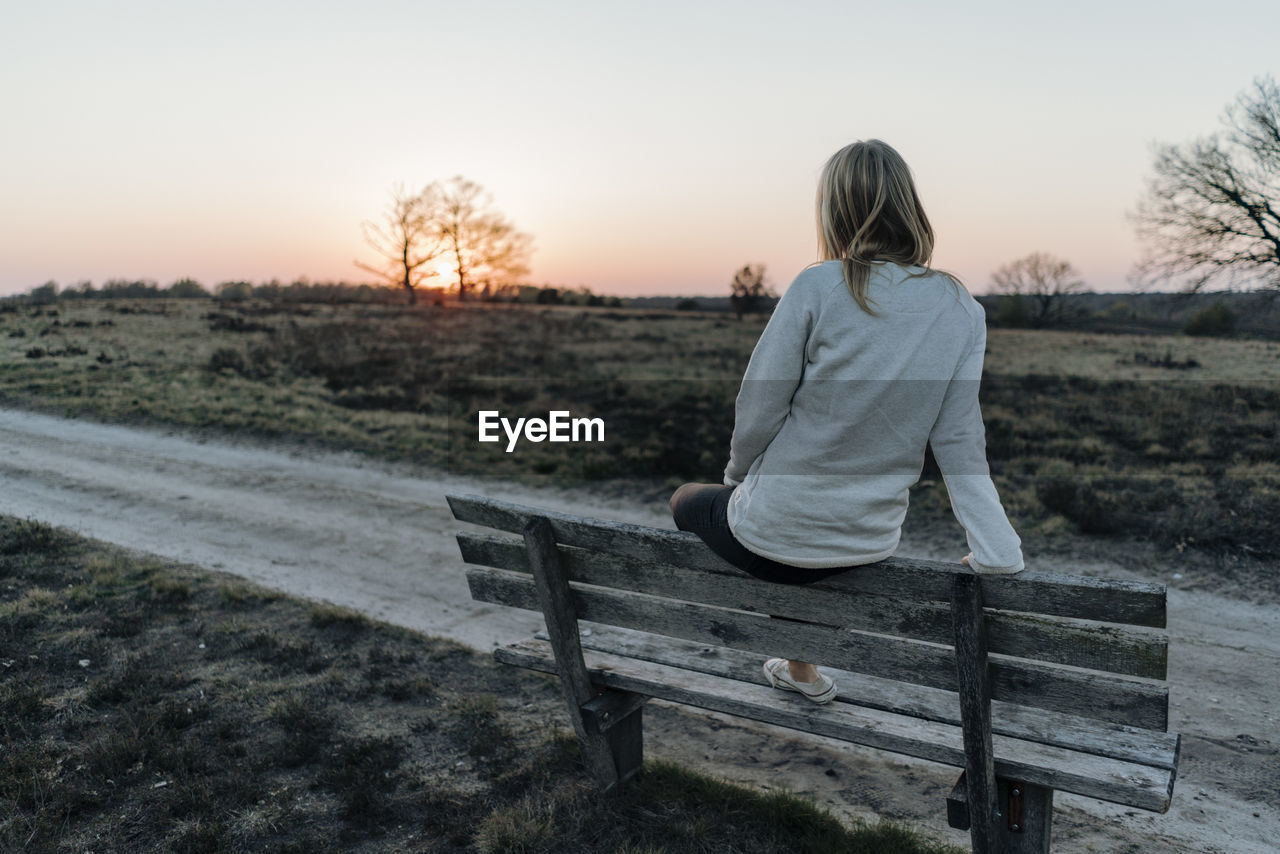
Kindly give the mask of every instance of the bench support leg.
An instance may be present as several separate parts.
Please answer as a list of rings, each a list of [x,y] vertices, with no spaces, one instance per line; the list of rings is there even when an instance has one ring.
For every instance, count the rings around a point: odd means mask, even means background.
[[[620,784],[624,782],[640,770],[643,758],[643,706],[649,698],[643,695],[617,690],[609,690],[582,705],[580,709],[588,732],[603,735],[608,742]]]
[[[959,703],[962,720],[966,791],[973,854],[1000,854],[1002,847],[997,828],[1003,816],[995,779],[991,725],[991,687],[988,666],[988,652],[980,578],[973,572],[958,572],[953,576],[952,609]]]
[[[609,745],[617,775],[617,781],[620,785],[630,779],[641,770],[643,759],[643,708],[637,708],[604,734]]]
[[[1007,821],[1003,824],[1004,854],[1048,854],[1050,842],[1053,804],[1053,790],[1046,787],[999,779],[998,790],[1000,801],[1008,804]]]
[[[545,618],[549,640],[554,651],[561,684],[573,727],[578,738],[584,763],[601,788],[608,791],[635,774],[642,762],[642,703],[619,702],[611,697],[603,703],[615,717],[606,728],[600,725],[602,716],[583,709],[601,693],[590,681],[581,650],[576,611],[569,583],[561,565],[551,525],[545,517],[535,517],[530,520],[523,533],[538,596]]]
[[[1004,854],[1049,854],[1052,826],[1053,790],[1046,787],[997,778],[997,795],[1003,817],[995,828],[996,840]],[[947,798],[948,821],[951,827],[970,830],[970,819],[967,800],[967,781],[963,772]]]

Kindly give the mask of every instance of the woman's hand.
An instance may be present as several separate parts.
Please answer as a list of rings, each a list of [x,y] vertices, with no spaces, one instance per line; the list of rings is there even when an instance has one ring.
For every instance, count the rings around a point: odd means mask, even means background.
[[[961,563],[966,566],[970,566],[969,556],[967,555],[961,558]]]

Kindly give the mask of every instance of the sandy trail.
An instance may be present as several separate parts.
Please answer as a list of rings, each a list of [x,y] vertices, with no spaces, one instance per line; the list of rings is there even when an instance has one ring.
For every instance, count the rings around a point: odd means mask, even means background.
[[[541,620],[521,612],[471,602],[453,536],[458,527],[443,500],[448,491],[474,492],[564,510],[671,528],[663,503],[612,502],[584,492],[537,490],[383,464],[350,454],[298,454],[277,448],[204,440],[170,432],[102,425],[0,409],[0,513],[35,518],[126,547],[239,575],[291,593],[350,606],[383,620],[487,649],[531,634]],[[1170,589],[1172,728],[1184,734],[1183,758],[1172,810],[1162,817],[1061,794],[1057,799],[1056,850],[1236,852],[1274,852],[1280,833],[1280,609],[1203,593]],[[659,704],[652,711],[647,732],[650,754],[701,762],[704,770],[761,787],[786,786],[849,816],[882,815],[911,821],[963,844],[967,836],[946,828],[940,800],[956,775],[951,769]],[[942,557],[955,550],[956,544],[903,540],[902,553]]]

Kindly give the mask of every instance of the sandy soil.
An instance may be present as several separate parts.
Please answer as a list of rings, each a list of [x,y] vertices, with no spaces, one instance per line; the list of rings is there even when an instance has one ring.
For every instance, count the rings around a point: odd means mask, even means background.
[[[458,528],[443,501],[446,491],[474,492],[564,510],[671,527],[662,502],[643,503],[568,491],[543,491],[392,466],[351,455],[306,453],[160,431],[94,424],[0,409],[0,513],[35,518],[141,551],[230,572],[288,592],[357,608],[375,617],[486,649],[532,634],[540,619],[507,609],[477,605],[469,599],[453,535]],[[1171,728],[1183,734],[1183,756],[1172,809],[1163,817],[1067,795],[1057,796],[1055,851],[1275,852],[1280,823],[1280,608],[1202,592],[1170,589]],[[953,769],[656,702],[647,717],[648,754],[679,759],[710,773],[761,788],[784,788],[804,794],[843,815],[905,819],[964,845],[968,835],[946,828],[943,799],[956,774]],[[953,558],[961,544],[908,532],[900,553]],[[1130,569],[1094,559],[1077,571],[1129,576]]]

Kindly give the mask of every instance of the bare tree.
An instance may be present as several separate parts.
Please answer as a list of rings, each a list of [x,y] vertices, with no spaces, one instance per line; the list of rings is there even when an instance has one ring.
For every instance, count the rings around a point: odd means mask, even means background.
[[[1027,303],[1031,324],[1036,327],[1049,326],[1061,321],[1065,315],[1065,297],[1070,294],[1084,292],[1088,290],[1072,265],[1047,253],[1036,252],[1001,266],[991,276],[996,290]]]
[[[500,287],[528,274],[532,239],[529,235],[519,231],[501,214],[492,208],[492,197],[479,185],[458,174],[443,186],[435,185],[438,199],[433,226],[452,262],[460,296],[477,287]]]
[[[1132,219],[1147,251],[1135,270],[1134,280],[1145,283],[1161,277],[1184,278],[1190,290],[1198,290],[1213,278],[1257,282],[1280,291],[1280,90],[1270,76],[1254,79],[1252,87],[1239,95],[1223,116],[1225,131],[1184,145],[1159,145],[1155,152],[1154,173]]]
[[[382,258],[382,263],[376,267],[356,260],[355,265],[376,275],[393,286],[403,287],[407,291],[409,305],[416,304],[416,290],[422,283],[438,274],[437,268],[429,265],[446,251],[447,246],[436,224],[439,195],[438,187],[433,183],[417,194],[407,192],[401,184],[391,190],[391,200],[380,224],[367,221],[363,224],[365,240]]]
[[[747,264],[736,272],[730,284],[731,292],[730,303],[739,320],[747,313],[752,313],[760,310],[765,299],[776,295],[766,284],[765,277],[766,268],[764,264]]]

